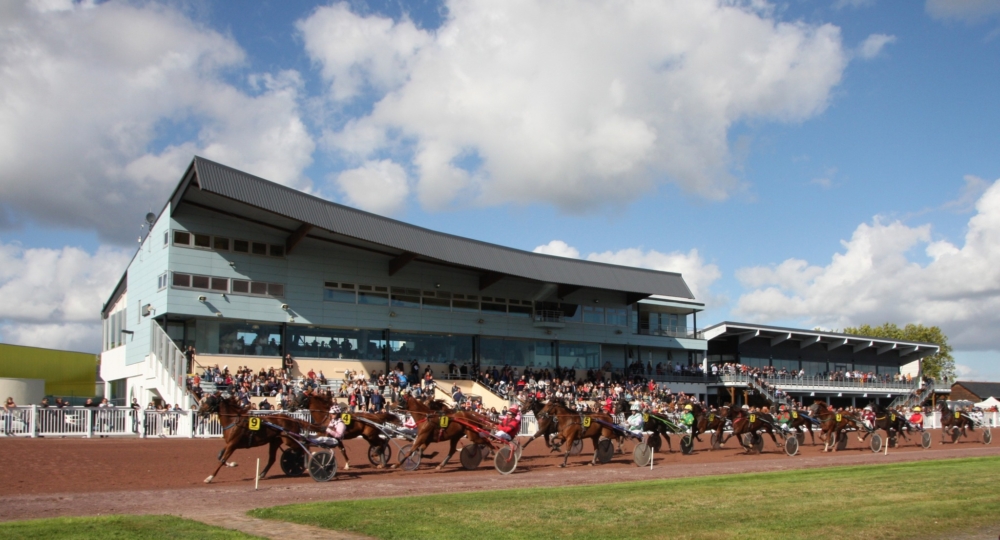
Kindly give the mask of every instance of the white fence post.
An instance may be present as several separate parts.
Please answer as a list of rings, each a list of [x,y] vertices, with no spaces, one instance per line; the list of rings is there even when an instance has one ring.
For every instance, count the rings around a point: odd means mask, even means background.
[[[37,426],[37,420],[38,406],[33,404],[31,407],[29,422],[29,432],[31,438],[36,438],[38,433]]]
[[[93,409],[89,407],[84,409],[85,413],[84,417],[86,424],[86,438],[92,438],[93,434],[93,424],[94,420],[93,415]]]

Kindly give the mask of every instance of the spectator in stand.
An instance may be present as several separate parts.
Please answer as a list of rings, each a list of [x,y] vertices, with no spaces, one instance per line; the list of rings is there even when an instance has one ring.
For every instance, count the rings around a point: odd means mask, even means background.
[[[287,353],[284,357],[283,362],[283,367],[285,374],[290,377],[294,366],[294,360],[291,354]]]
[[[194,369],[196,350],[194,347],[189,345],[184,352],[186,360],[186,369],[185,373],[193,373]]]
[[[12,397],[9,396],[4,405],[4,434],[7,436],[11,436],[13,431],[14,415],[17,406]]]

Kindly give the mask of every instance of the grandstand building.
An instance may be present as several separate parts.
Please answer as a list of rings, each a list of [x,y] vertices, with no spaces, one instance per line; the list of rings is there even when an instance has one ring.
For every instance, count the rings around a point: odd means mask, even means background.
[[[294,376],[321,370],[329,381],[340,379],[345,369],[374,373],[416,360],[440,376],[453,364],[470,372],[488,366],[575,368],[582,377],[587,370],[622,372],[631,364],[696,366],[704,361],[707,342],[697,330],[697,313],[703,309],[679,274],[605,264],[533,253],[436,232],[326,201],[196,156],[158,215],[150,216],[150,230],[103,309],[102,379],[107,381],[107,395],[118,402],[159,400],[189,405],[183,379],[190,368],[183,352],[194,346],[198,366],[280,367],[284,354],[295,357]],[[699,381],[686,389],[704,394],[708,387]]]

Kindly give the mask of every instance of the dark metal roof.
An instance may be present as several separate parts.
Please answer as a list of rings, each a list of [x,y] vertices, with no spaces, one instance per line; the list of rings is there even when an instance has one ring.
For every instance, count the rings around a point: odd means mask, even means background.
[[[939,353],[940,346],[932,343],[916,342],[816,330],[809,330],[728,321],[709,326],[702,331],[707,340],[727,339],[739,336],[741,341],[759,338],[776,340],[774,342],[795,341],[816,344],[831,344],[852,346],[859,350],[870,348],[878,349],[880,353],[894,351],[901,356],[911,360]]]
[[[992,382],[956,381],[953,386],[960,385],[973,394],[977,396],[982,400],[992,397],[1000,400],[1000,383]]]
[[[534,253],[429,230],[325,200],[196,156],[192,164],[195,173],[197,185],[202,190],[339,234],[450,263],[488,272],[495,272],[544,282],[644,294],[654,294],[691,299],[695,298],[680,274],[615,265]]]

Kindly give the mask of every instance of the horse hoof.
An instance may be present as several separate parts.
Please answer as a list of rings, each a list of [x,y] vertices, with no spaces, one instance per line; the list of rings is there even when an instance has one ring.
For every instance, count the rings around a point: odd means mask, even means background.
[[[226,467],[234,468],[238,466],[238,463],[234,462],[230,462],[226,464],[228,466]]]
[[[208,484],[209,482],[210,484],[214,477],[214,476],[215,475],[207,477],[204,481],[204,483]]]
[[[568,466],[565,463],[564,464],[560,464],[559,467],[561,468],[565,468]]]
[[[349,463],[345,463],[343,470],[348,471],[350,467],[349,468]]]

